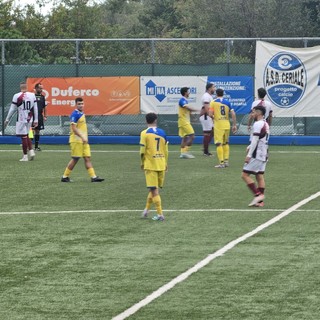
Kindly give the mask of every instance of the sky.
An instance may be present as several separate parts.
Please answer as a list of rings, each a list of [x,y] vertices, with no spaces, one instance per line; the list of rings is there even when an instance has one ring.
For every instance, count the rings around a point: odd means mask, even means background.
[[[50,3],[44,7],[39,8],[39,6],[37,5],[35,0],[15,0],[15,5],[21,7],[23,7],[29,4],[30,5],[34,5],[36,9],[37,10],[41,10],[41,12],[45,14],[49,12],[52,7],[52,2],[54,1],[46,1]]]
[[[41,10],[42,15],[43,14],[47,14],[51,9],[54,3],[58,3],[61,1],[57,0],[45,0],[45,2],[49,3],[45,6],[40,8],[36,3],[36,0],[15,0],[14,2],[16,6],[24,7],[25,6],[29,4],[31,5],[35,5],[36,10]],[[96,2],[94,3],[102,2],[101,0],[93,0],[89,2],[90,3],[88,4]]]

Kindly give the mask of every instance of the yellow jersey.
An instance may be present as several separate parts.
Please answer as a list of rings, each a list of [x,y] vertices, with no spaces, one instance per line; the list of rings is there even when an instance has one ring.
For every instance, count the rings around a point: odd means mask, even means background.
[[[227,130],[225,129],[230,129],[230,125],[229,114],[232,109],[231,104],[228,100],[222,98],[218,98],[210,102],[210,109],[213,113],[214,118],[214,128]]]
[[[69,143],[75,142],[79,143],[83,143],[82,139],[74,133],[72,129],[71,124],[76,124],[76,128],[79,130],[83,137],[85,137],[88,141],[88,134],[86,122],[85,114],[76,109],[76,110],[73,111],[70,117],[70,132]]]
[[[182,97],[179,101],[178,120],[178,126],[180,127],[190,123],[190,117],[191,111],[185,107],[188,105],[188,102],[186,98],[184,97]]]
[[[140,137],[140,147],[141,163],[144,167],[145,170],[161,171],[165,171],[167,166],[168,156],[168,143],[165,131],[159,128],[155,127],[149,127],[141,132]]]

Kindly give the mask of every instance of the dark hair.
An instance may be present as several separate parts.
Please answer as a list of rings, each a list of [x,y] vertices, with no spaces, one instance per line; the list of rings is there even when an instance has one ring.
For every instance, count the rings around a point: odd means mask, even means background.
[[[149,124],[151,124],[157,120],[158,116],[157,118],[157,114],[153,113],[150,113],[146,114],[146,122]]]
[[[35,89],[36,89],[43,84],[39,83],[38,83],[35,85]]]
[[[76,105],[78,102],[82,102],[83,100],[83,98],[81,97],[77,97],[76,99],[75,97],[75,101]]]
[[[261,89],[260,87],[257,91],[258,93],[258,97],[260,98],[264,98],[265,97],[267,93],[265,89],[261,87]]]
[[[186,93],[187,93],[190,88],[188,87],[182,87],[180,90],[181,95],[184,96],[185,94]]]
[[[253,110],[256,110],[261,111],[261,112],[264,117],[266,110],[266,108],[265,107],[261,105],[258,105],[254,107]]]
[[[222,97],[224,94],[224,90],[220,88],[216,89],[216,94],[218,97]]]
[[[215,83],[209,82],[211,83],[207,83],[206,86],[206,90],[208,90],[215,85],[213,84]]]

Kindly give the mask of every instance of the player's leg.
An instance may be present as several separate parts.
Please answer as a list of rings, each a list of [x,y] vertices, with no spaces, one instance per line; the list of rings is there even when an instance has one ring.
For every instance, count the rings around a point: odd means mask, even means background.
[[[219,168],[224,168],[224,156],[222,143],[223,141],[223,135],[224,131],[220,129],[216,129],[215,127],[214,134],[214,142],[216,146],[217,157],[219,162],[220,163],[216,166],[214,167]]]
[[[149,190],[147,197],[145,208],[143,211],[142,216],[142,218],[147,218],[148,215],[151,208],[152,202],[153,204],[153,199],[151,198],[153,198],[151,190]]]
[[[228,130],[226,130],[223,139],[223,147],[224,163],[225,167],[228,167],[229,165],[230,147],[229,144],[229,139],[230,131]]]
[[[81,157],[82,153],[82,147],[80,147],[78,146],[82,144],[76,143],[70,143],[71,153],[71,159],[68,164],[65,170],[61,179],[61,182],[70,182],[70,176],[72,172],[72,171],[78,162]]]
[[[91,182],[100,182],[104,181],[104,179],[97,176],[93,167],[91,160],[91,153],[90,146],[87,142],[86,144],[81,144],[83,147],[83,153],[82,155],[84,159],[85,166],[89,175],[91,179]]]
[[[36,128],[35,128],[34,132],[34,136],[35,150],[37,151],[41,151],[40,147],[39,149],[40,134],[40,130]]]
[[[21,142],[23,154],[23,157],[19,160],[22,161],[26,161],[30,160],[28,158],[28,136],[26,135],[20,136],[21,138]]]
[[[153,203],[155,206],[157,213],[158,214],[153,217],[153,220],[158,221],[164,221],[164,218],[162,208],[162,203],[161,198],[159,192],[159,188],[162,188],[164,182],[165,172],[163,171],[153,171],[153,174],[155,183],[155,187],[150,189],[152,194],[152,199]]]
[[[40,114],[38,116],[38,125],[34,130],[34,136],[35,150],[37,151],[41,151],[41,148],[39,147],[40,135],[40,130],[44,129],[44,121],[43,116],[44,115]]]
[[[260,168],[264,171],[260,171],[256,176],[257,183],[258,185],[258,189],[263,196],[265,193],[265,181],[264,177],[265,163],[263,168]],[[257,205],[257,206],[262,207],[264,206],[264,202],[262,199]]]
[[[194,131],[190,123],[181,127],[179,127],[179,135],[182,139],[181,144],[181,149],[180,158],[191,159],[195,157],[191,154],[189,152],[190,149],[194,139]]]
[[[212,138],[212,130],[208,131],[203,131],[203,154],[207,156],[211,156],[212,155],[209,151],[209,145]]]
[[[253,194],[254,198],[249,205],[249,206],[253,206],[257,205],[260,201],[264,199],[264,195],[260,192],[259,188],[256,186],[255,181],[249,176],[252,174],[256,175],[259,171],[260,165],[259,161],[255,159],[251,159],[248,163],[244,165],[242,174],[241,176],[244,181],[249,189]]]

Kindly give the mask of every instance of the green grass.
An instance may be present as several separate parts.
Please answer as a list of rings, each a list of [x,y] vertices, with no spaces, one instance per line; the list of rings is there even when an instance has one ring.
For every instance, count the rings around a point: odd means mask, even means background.
[[[68,146],[42,146],[44,151],[38,152],[35,161],[22,163],[17,160],[22,156],[19,146],[0,145],[2,175],[0,221],[0,319],[110,319],[138,302],[209,255],[300,201],[319,191],[319,179],[317,175],[319,160],[318,147],[270,147],[271,154],[266,173],[266,206],[261,210],[247,208],[252,196],[240,177],[245,153],[245,146],[231,146],[230,169],[215,169],[216,158],[203,158],[199,145],[193,148],[197,157],[193,160],[178,159],[179,146],[170,146],[169,171],[161,194],[166,221],[162,223],[140,219],[147,195],[143,173],[140,169],[138,146],[112,145],[92,145],[92,159],[97,174],[106,179],[104,183],[91,183],[81,160],[72,174],[73,183],[61,183],[60,178],[70,157]],[[320,283],[319,214],[320,199],[315,199],[295,212],[232,249],[133,315],[129,319],[318,319],[320,313],[318,288]],[[214,211],[214,209],[233,209],[229,211]],[[8,214],[18,212],[30,214]]]

